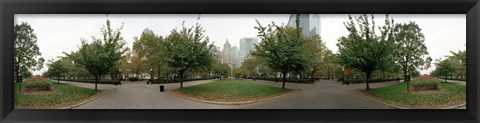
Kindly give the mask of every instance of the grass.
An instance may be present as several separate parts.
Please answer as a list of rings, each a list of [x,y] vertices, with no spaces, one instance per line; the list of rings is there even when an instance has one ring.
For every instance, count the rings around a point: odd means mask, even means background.
[[[426,81],[419,80],[415,81],[412,81],[410,86],[418,84],[429,84],[436,83],[444,90],[440,93],[406,93],[406,86],[408,84],[403,82],[398,84],[388,86],[369,90],[366,93],[390,102],[392,103],[399,104],[403,106],[421,108],[436,108],[448,106],[454,104],[458,104],[466,102],[466,86],[456,84],[452,83],[448,83],[442,82],[438,80],[430,80]]]
[[[277,95],[283,94],[290,91],[289,89],[284,89],[277,87],[260,84],[249,81],[244,80],[228,79],[221,80],[217,80],[213,82],[192,86],[174,90],[171,92],[186,96],[204,100],[214,101],[227,102],[248,101],[255,100]]]
[[[19,93],[19,83],[15,83],[15,104],[17,108],[38,109],[42,109],[59,108],[59,107],[71,105],[88,98],[96,94],[95,90],[86,88],[68,85],[66,84],[58,83],[46,80],[42,80],[41,83],[49,83],[54,90],[50,93]],[[22,82],[22,88],[32,82],[30,81]]]

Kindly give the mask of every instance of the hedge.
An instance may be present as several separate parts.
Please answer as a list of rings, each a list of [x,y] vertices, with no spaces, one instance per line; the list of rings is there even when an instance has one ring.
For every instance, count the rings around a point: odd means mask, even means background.
[[[351,84],[358,84],[365,83],[365,79],[352,79],[348,80],[348,79],[343,82],[345,85],[346,83]],[[376,83],[383,82],[396,81],[396,79],[373,79],[369,81],[371,82],[369,83]],[[401,78],[400,80],[402,80]],[[341,82],[341,79],[340,80]]]
[[[286,82],[293,83],[309,84],[313,84],[314,80],[307,78],[309,79],[305,79],[291,78],[286,78]],[[270,77],[261,77],[257,78],[254,79],[258,79],[261,80],[273,81],[282,82],[283,80],[284,79],[280,77],[275,79],[276,78]],[[247,79],[253,79],[253,77],[247,77]]]
[[[60,79],[60,81],[67,81],[74,82],[89,83],[95,83],[95,80],[90,80],[76,79],[72,80],[74,79]],[[99,83],[97,84],[112,84],[117,85],[122,83],[118,80],[99,80]]]
[[[180,81],[180,79],[176,78],[174,79],[154,79],[152,83],[151,81],[151,84],[158,84],[173,83],[179,83]],[[205,77],[203,78],[189,78],[183,79],[183,82],[196,81],[200,80],[204,80],[213,79],[213,77]]]
[[[466,78],[449,78],[446,80],[453,80],[462,81],[466,81]],[[440,78],[438,79],[445,80],[445,78],[444,78]]]

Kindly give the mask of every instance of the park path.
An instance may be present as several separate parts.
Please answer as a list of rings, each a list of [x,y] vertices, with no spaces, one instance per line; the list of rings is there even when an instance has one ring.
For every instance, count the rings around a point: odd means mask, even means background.
[[[210,104],[193,101],[179,97],[163,92],[159,92],[159,84],[148,85],[144,82],[122,82],[122,85],[109,85],[99,84],[98,89],[104,91],[104,96],[86,104],[76,107],[76,109],[387,109],[390,108],[367,98],[360,94],[360,91],[365,89],[365,84],[359,84],[343,85],[337,82],[325,80],[321,80],[311,84],[286,83],[287,88],[300,90],[281,98],[257,103],[241,105],[222,105]],[[201,80],[203,81],[185,82],[184,87],[211,82],[215,80]],[[281,87],[281,82],[277,82],[257,80],[253,82]],[[61,82],[65,83],[88,88],[94,88],[94,84],[69,82]],[[388,85],[394,84],[397,82],[386,82],[382,83],[370,83],[371,88],[382,87]],[[179,88],[179,83],[174,83],[172,84],[164,84],[166,90],[169,90]]]
[[[180,97],[174,96],[164,92],[160,92],[158,84],[147,85],[146,82],[122,82],[122,84],[117,86],[114,85],[98,85],[99,87],[102,86],[105,95],[100,98],[81,106],[80,106],[75,109],[213,109],[222,108],[233,108],[229,106],[216,105],[212,104],[206,104],[199,102],[191,101]],[[201,80],[203,81],[187,82],[184,83],[184,87],[206,83],[214,80]],[[179,88],[179,83],[175,83],[171,84],[164,84],[166,90],[174,89]],[[89,88],[95,87],[91,83]]]
[[[357,84],[343,85],[338,82],[327,80],[320,80],[312,84],[308,84],[286,83],[286,88],[293,89],[302,89],[299,91],[295,91],[292,95],[279,99],[273,101],[261,102],[249,105],[246,105],[241,108],[266,109],[293,109],[291,108],[300,109],[391,109],[384,105],[371,100],[365,97],[360,92],[366,88],[364,84]],[[370,88],[374,88],[381,87],[397,83],[398,82],[385,82],[383,83],[370,83]],[[260,83],[274,86],[281,87],[282,82],[278,82],[257,80],[256,82]]]
[[[468,82],[464,81],[451,80],[447,80],[447,82],[457,84],[466,86],[466,83]],[[443,79],[438,79],[441,80],[442,82],[446,81]]]

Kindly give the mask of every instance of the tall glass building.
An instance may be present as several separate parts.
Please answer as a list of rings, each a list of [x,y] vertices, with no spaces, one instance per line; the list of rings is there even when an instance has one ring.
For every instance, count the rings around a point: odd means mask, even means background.
[[[316,34],[320,35],[320,15],[318,14],[300,14],[299,21],[300,19],[300,26],[302,29],[303,34],[306,36],[313,36]],[[296,26],[296,15],[298,14],[291,14],[288,22],[287,26],[294,27]]]

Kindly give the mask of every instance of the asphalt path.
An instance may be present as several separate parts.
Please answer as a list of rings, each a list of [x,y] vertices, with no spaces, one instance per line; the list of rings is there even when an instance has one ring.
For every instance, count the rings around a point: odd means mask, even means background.
[[[297,90],[286,96],[267,101],[241,105],[225,105],[209,104],[190,100],[159,91],[159,84],[153,84],[147,85],[146,82],[123,82],[119,85],[98,84],[98,89],[104,92],[103,96],[95,100],[75,108],[78,109],[389,109],[389,107],[371,100],[360,94],[361,91],[365,89],[365,84],[358,84],[342,85],[341,83],[327,80],[320,80],[312,84],[308,84],[286,83],[286,88]],[[252,82],[280,87],[281,87],[281,82],[266,81],[258,80]],[[94,84],[70,82],[60,81],[63,83],[90,88],[94,88]],[[207,83],[215,80],[200,80],[202,81],[186,82],[184,83],[184,87]],[[382,83],[370,83],[370,88],[374,88],[381,87],[397,83],[398,82],[384,82]],[[173,83],[171,84],[164,84],[166,90],[176,89],[180,87],[178,83]]]

